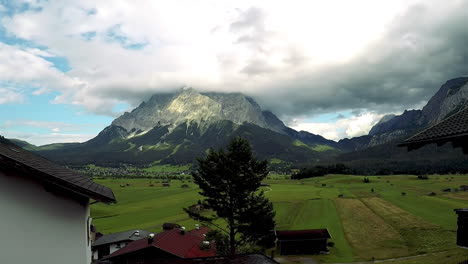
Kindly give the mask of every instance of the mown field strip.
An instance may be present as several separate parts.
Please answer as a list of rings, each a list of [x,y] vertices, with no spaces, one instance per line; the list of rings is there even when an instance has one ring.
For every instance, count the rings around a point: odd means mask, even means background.
[[[438,226],[412,214],[379,197],[371,197],[367,198],[363,198],[361,199],[367,207],[368,207],[375,213],[381,217],[387,222],[393,226],[397,228],[437,228]]]
[[[408,249],[405,245],[403,238],[396,229],[387,223],[380,217],[371,211],[363,202],[358,199],[337,199],[336,201],[338,212],[340,213],[341,219],[347,239],[351,244],[359,258],[364,259],[370,259],[375,258],[379,259],[400,256],[405,256],[409,254]]]
[[[406,196],[383,196],[382,198],[415,215],[425,220],[449,230],[456,230],[456,218],[453,209],[466,207],[466,202],[451,200],[447,200],[438,197],[420,196],[413,196],[410,195]]]
[[[375,213],[384,219],[388,223],[398,230],[404,240],[405,244],[408,248],[410,255],[422,254],[427,252],[438,251],[453,248],[454,236],[453,232],[446,230],[439,226],[429,222],[389,202],[377,197],[370,198],[363,198],[362,201]]]

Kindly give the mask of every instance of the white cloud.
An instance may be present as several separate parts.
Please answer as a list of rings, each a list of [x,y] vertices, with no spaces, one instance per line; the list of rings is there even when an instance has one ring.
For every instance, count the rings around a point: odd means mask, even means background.
[[[40,57],[50,53],[44,51],[40,51],[37,49],[25,49],[15,46],[5,44],[0,42],[0,81],[7,83],[10,85],[17,85],[23,87],[28,86],[35,89],[35,93],[41,93],[53,90],[65,92],[71,90],[79,90],[80,86],[84,85],[83,82],[66,75],[55,68],[52,63]]]
[[[75,132],[80,131],[86,128],[93,128],[101,124],[77,124],[62,122],[41,121],[33,120],[7,120],[0,124],[0,129],[13,130],[17,129],[19,127],[23,127],[40,128],[50,130],[50,132]]]
[[[63,143],[84,142],[96,136],[93,134],[86,134],[50,133],[46,134],[40,133],[32,133],[17,131],[10,131],[8,130],[4,131],[0,130],[1,135],[7,138],[15,138],[27,141],[28,142],[37,146],[54,143]]]
[[[80,104],[86,106],[91,112],[112,114],[111,108],[122,100],[134,105],[149,94],[179,87],[186,84],[203,90],[239,91],[251,94],[266,93],[274,83],[297,77],[322,65],[346,61],[381,34],[385,26],[395,15],[406,7],[403,0],[376,4],[373,0],[365,0],[351,3],[340,1],[295,1],[286,3],[257,1],[208,1],[204,2],[188,1],[91,1],[69,1],[28,1],[35,7],[41,6],[41,11],[33,10],[3,18],[1,22],[10,34],[49,47],[46,55],[40,50],[23,51],[31,55],[45,56],[49,53],[67,57],[73,69],[62,76],[43,60],[35,59],[34,69],[42,68],[41,76],[50,76],[42,84],[41,93],[50,89],[63,93],[54,102]],[[143,43],[142,50],[125,49],[125,45]],[[23,74],[15,79],[29,81],[30,77]],[[96,36],[88,40],[83,36],[90,33]],[[5,64],[21,64],[6,60]]]
[[[24,97],[22,93],[19,92],[12,88],[0,88],[0,106],[1,104],[14,103],[20,103],[24,101]]]
[[[301,120],[297,120],[290,126],[293,128],[300,131],[301,130],[310,132],[314,134],[318,134],[328,139],[337,141],[343,138],[348,138],[360,136],[368,134],[369,130],[385,115],[368,112],[360,115],[340,119],[333,123],[308,122],[304,122]]]
[[[134,106],[153,93],[171,90],[187,85],[203,90],[237,91],[256,96],[263,105],[282,117],[293,117],[347,109],[365,108],[375,110],[370,116],[423,104],[446,79],[466,74],[466,31],[466,1],[414,0],[377,1],[371,0],[345,1],[264,1],[260,0],[216,1],[135,1],[53,0],[49,1],[23,0],[36,9],[0,18],[0,22],[8,34],[48,48],[44,49],[18,47],[0,43],[0,81],[19,86],[33,86],[37,94],[53,90],[60,92],[53,102],[83,105],[89,111],[100,114],[115,115],[112,109],[122,101]],[[363,134],[375,120],[368,116],[357,116],[331,124],[301,124],[307,129],[334,139]],[[71,70],[63,74],[45,58],[63,56],[69,61]],[[134,44],[141,49],[129,49]]]

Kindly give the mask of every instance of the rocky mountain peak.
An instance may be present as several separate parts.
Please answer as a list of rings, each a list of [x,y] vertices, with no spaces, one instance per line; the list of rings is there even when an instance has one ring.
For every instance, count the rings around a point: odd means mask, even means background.
[[[366,147],[378,145],[397,140],[415,133],[428,126],[436,123],[446,118],[468,106],[468,77],[461,77],[449,80],[441,86],[437,92],[421,110],[406,110],[400,115],[385,116],[375,125],[371,129],[366,140],[369,142],[361,147]]]
[[[183,123],[196,124],[200,127],[205,127],[214,122],[224,120],[228,120],[236,124],[251,123],[271,130],[285,134],[285,126],[273,113],[262,111],[261,107],[251,98],[239,93],[201,93],[192,88],[183,88],[178,93],[164,94],[155,94],[145,103],[141,104],[130,113],[126,113],[112,122],[112,125],[122,127],[128,131],[139,131],[142,133],[150,130],[156,126],[168,126],[170,130]]]
[[[452,79],[443,84],[436,94],[429,100],[426,106],[422,109],[422,113],[425,119],[429,124],[433,124],[438,122],[447,117],[457,112],[467,106],[468,96],[468,77],[461,77],[459,78]]]

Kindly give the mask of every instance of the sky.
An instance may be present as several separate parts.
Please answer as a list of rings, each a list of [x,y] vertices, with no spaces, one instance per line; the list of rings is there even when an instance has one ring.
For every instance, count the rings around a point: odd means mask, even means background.
[[[335,140],[363,135],[386,114],[398,114],[407,109],[420,109],[447,79],[468,75],[468,1],[464,0],[338,0],[274,1],[176,0],[168,1],[146,0],[133,1],[57,0],[0,0],[0,135],[22,139],[37,145],[59,142],[83,142],[93,137],[125,111],[129,111],[156,93],[174,91],[188,85],[200,91],[241,92],[255,98],[262,107],[273,112],[288,125],[298,130],[305,130]]]

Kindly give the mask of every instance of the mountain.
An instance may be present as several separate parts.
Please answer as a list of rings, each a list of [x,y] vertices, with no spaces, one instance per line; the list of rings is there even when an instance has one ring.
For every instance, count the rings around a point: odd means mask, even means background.
[[[239,93],[201,93],[191,88],[185,88],[176,93],[156,94],[133,110],[125,113],[116,119],[93,139],[80,144],[53,145],[47,149],[36,147],[35,151],[44,156],[63,164],[87,164],[91,163],[109,166],[116,166],[120,164],[130,164],[145,165],[156,162],[163,164],[179,164],[192,163],[198,156],[203,156],[210,147],[217,148],[224,147],[234,136],[241,136],[247,138],[251,143],[254,151],[260,158],[280,160],[285,162],[300,163],[315,161],[338,152],[338,146],[336,142],[324,138],[304,131],[296,131],[284,125],[282,121],[271,112],[264,110],[251,98]]]
[[[384,116],[370,131],[367,137],[339,140],[339,146],[345,149],[352,150],[359,150],[384,144],[391,143],[414,134],[419,131],[444,119],[468,106],[468,77],[462,77],[448,80],[428,102],[421,110],[406,110],[400,115],[390,115]]]
[[[370,131],[368,135],[357,138],[339,140],[338,144],[342,149],[351,150],[351,152],[340,154],[335,161],[346,163],[359,170],[363,168],[369,168],[370,173],[376,173],[380,171],[407,172],[413,170],[440,172],[444,171],[448,172],[468,170],[467,159],[459,149],[454,149],[449,145],[441,147],[430,145],[409,153],[405,148],[397,147],[397,144],[412,135],[446,118],[468,106],[468,77],[461,77],[447,81],[421,110],[406,110],[400,115],[384,116]]]

